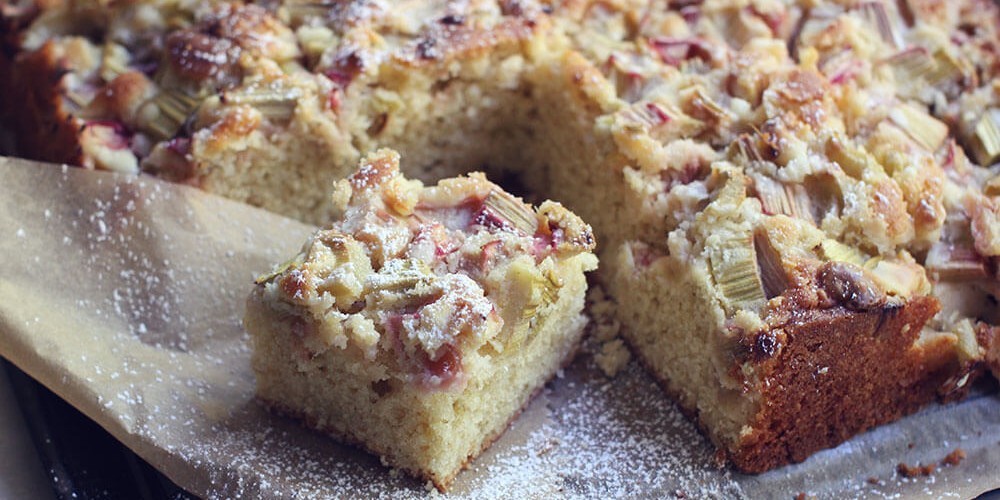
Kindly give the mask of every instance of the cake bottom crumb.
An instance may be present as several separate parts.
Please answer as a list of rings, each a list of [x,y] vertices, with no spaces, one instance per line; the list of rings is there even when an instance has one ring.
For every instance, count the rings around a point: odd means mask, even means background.
[[[905,463],[901,462],[897,466],[897,472],[902,476],[906,478],[913,478],[921,476],[931,476],[937,468],[937,464],[933,464],[922,465],[918,463],[916,466],[911,466]]]
[[[943,458],[940,465],[944,465],[953,466],[958,465],[966,458],[966,454],[962,448],[956,448]]]
[[[962,448],[955,448],[939,462],[925,465],[918,464],[914,467],[902,462],[897,465],[897,472],[902,476],[906,478],[912,478],[920,476],[928,477],[933,475],[938,467],[953,466],[957,466],[966,458],[966,454]]]
[[[600,285],[591,285],[587,294],[587,310],[591,318],[591,322],[589,326],[589,348],[594,354],[594,361],[604,374],[609,378],[614,378],[620,371],[626,367],[631,359],[631,352],[620,335],[621,324],[614,315],[615,303],[606,294]]]
[[[600,351],[595,356],[595,361],[604,374],[610,378],[614,377],[627,365],[631,358],[631,353],[621,339],[617,338],[604,343],[601,347]]]

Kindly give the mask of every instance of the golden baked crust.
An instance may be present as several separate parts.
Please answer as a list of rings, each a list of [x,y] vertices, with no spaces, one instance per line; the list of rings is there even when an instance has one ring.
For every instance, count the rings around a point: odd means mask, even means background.
[[[748,353],[760,366],[762,379],[768,382],[761,387],[763,398],[771,403],[755,415],[750,426],[755,430],[745,436],[729,457],[737,467],[746,472],[763,472],[785,463],[802,461],[815,452],[838,444],[848,437],[882,423],[894,421],[936,400],[946,401],[959,398],[967,392],[969,384],[958,386],[953,374],[966,372],[967,368],[954,366],[953,348],[945,341],[914,347],[921,326],[937,312],[936,303],[931,297],[921,297],[908,304],[862,312],[850,311],[842,306],[833,309],[801,312],[782,330],[787,339],[776,356],[768,356],[773,341],[758,335]],[[878,364],[879,371],[871,370],[872,361]]]
[[[834,1],[600,1],[346,2],[333,5],[290,1],[261,3],[148,0],[93,9],[85,2],[52,2],[36,12],[4,13],[11,79],[15,110],[28,154],[100,168],[140,170],[321,224],[341,210],[326,200],[328,182],[348,176],[363,154],[386,145],[402,150],[404,172],[427,181],[461,173],[470,166],[515,178],[529,190],[563,201],[593,225],[601,244],[602,276],[619,305],[618,316],[635,353],[739,468],[754,472],[795,460],[935,400],[956,397],[987,367],[998,373],[997,312],[1000,209],[1000,103],[997,7],[988,0]],[[904,380],[909,390],[893,389],[892,380]]]

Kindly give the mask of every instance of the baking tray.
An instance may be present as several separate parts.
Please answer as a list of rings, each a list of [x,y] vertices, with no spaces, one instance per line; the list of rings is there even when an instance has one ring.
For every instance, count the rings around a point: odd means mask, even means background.
[[[161,499],[184,500],[197,498],[183,490],[113,437],[96,423],[9,362],[0,357],[0,365],[7,373],[11,387],[24,418],[30,436],[57,499],[120,499],[157,500]]]

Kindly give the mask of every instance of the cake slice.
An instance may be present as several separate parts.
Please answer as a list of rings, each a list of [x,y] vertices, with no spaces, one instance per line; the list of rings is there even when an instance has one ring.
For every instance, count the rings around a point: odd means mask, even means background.
[[[936,400],[949,401],[963,398],[983,368],[984,353],[971,326],[936,330],[931,319],[942,309],[923,270],[906,251],[893,256],[870,256],[861,249],[834,240],[801,218],[761,214],[761,200],[746,194],[750,179],[738,170],[719,165],[709,180],[721,185],[714,200],[695,219],[670,234],[667,248],[661,249],[637,241],[624,244],[616,257],[613,290],[630,290],[632,300],[619,302],[619,312],[639,326],[624,333],[641,361],[690,416],[696,419],[719,450],[719,454],[743,472],[758,473],[806,458],[876,425],[896,420]]]
[[[336,184],[337,220],[306,243],[301,253],[272,273],[260,278],[248,302],[245,324],[251,335],[259,400],[282,412],[302,418],[311,426],[379,455],[384,462],[430,481],[442,492],[463,466],[496,439],[542,385],[571,358],[581,338],[585,317],[581,314],[586,288],[585,272],[597,267],[591,228],[556,202],[544,202],[536,211],[478,174],[444,180],[432,188],[400,176],[396,152],[381,150],[366,158],[357,172]]]

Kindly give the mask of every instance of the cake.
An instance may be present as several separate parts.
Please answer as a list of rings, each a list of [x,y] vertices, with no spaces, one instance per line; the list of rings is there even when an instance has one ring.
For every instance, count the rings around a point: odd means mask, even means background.
[[[332,224],[317,232],[294,258],[260,279],[248,302],[245,324],[251,336],[258,398],[283,412],[303,418],[311,426],[368,449],[386,463],[422,477],[443,491],[462,467],[501,434],[533,394],[569,360],[579,344],[586,321],[582,313],[586,284],[585,273],[597,267],[591,228],[556,202],[545,202],[535,210],[477,174],[443,180],[430,188],[399,175],[397,153],[382,149],[365,158],[357,172],[336,184],[334,198],[337,215]]]
[[[429,182],[480,169],[529,195],[558,200],[594,227],[601,266],[595,274],[615,306],[624,342],[737,470],[756,473],[798,460],[932,403],[960,399],[982,374],[1000,372],[997,307],[1000,242],[1000,112],[998,8],[988,0],[859,0],[551,1],[385,2],[360,0],[330,4],[287,0],[253,3],[170,0],[96,4],[56,1],[4,5],[3,104],[28,156],[98,168],[146,172],[321,225],[341,215],[328,197],[329,182],[349,176],[363,156],[384,146],[397,149],[407,176]]]

